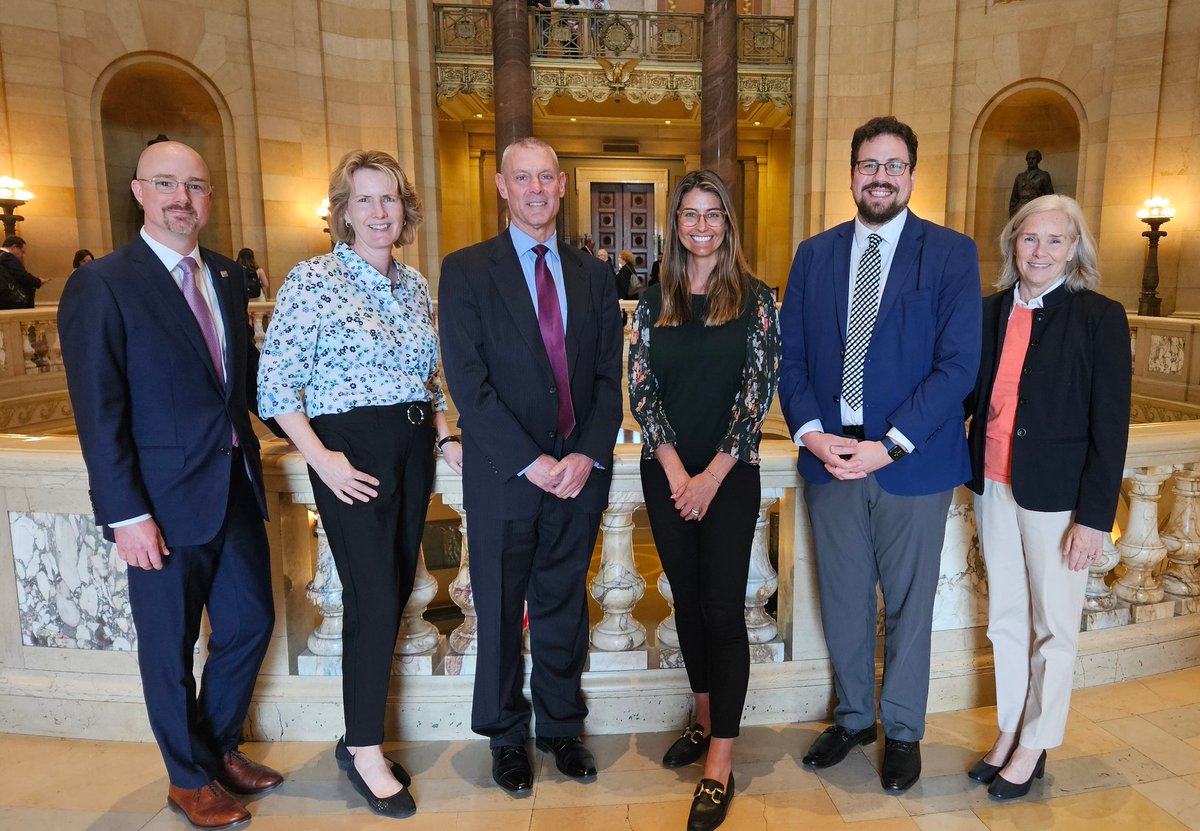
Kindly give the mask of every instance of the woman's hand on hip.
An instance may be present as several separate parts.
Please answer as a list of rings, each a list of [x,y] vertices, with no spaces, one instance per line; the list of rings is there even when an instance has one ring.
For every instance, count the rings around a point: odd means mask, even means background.
[[[462,474],[462,467],[463,451],[461,442],[447,442],[442,448],[442,454],[444,459],[454,472],[460,475]]]
[[[1073,571],[1078,571],[1088,569],[1103,556],[1104,532],[1077,524],[1072,524],[1065,538],[1063,549],[1063,555],[1067,560],[1068,568]]]
[[[351,504],[355,501],[366,502],[377,495],[375,488],[380,484],[378,479],[353,467],[343,452],[328,450],[310,463],[324,484],[344,503]]]

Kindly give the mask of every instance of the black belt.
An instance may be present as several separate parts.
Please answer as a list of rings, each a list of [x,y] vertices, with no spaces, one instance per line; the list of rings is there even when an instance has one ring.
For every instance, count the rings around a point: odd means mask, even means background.
[[[843,436],[852,438],[858,441],[865,441],[865,430],[863,425],[842,425],[841,431]]]

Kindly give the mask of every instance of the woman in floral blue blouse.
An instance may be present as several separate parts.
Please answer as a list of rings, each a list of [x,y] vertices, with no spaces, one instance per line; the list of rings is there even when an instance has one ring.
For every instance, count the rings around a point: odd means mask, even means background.
[[[646,288],[635,314],[628,361],[631,410],[644,431],[641,473],[646,508],[662,565],[671,584],[679,641],[694,696],[694,722],[664,755],[663,765],[676,768],[695,762],[707,752],[703,777],[694,794],[688,831],[707,831],[721,824],[734,793],[732,757],[749,679],[749,651],[744,616],[744,600],[752,540],[760,506],[759,447],[762,425],[774,395],[778,373],[779,337],[775,297],[766,285],[752,277],[742,254],[729,192],[720,178],[710,171],[696,171],[681,179],[672,194],[660,284]]]
[[[429,288],[421,273],[394,260],[393,247],[410,242],[423,214],[414,188],[394,158],[380,151],[353,151],[344,157],[330,177],[329,222],[334,251],[296,265],[279,289],[260,364],[258,382],[260,415],[275,418],[307,461],[314,495],[343,588],[343,692],[346,733],[334,751],[349,780],[375,813],[401,818],[415,812],[408,773],[381,752],[386,700],[400,615],[411,591],[433,478],[435,441],[453,470],[461,473],[461,445],[446,424],[444,395],[438,376],[438,347]]]

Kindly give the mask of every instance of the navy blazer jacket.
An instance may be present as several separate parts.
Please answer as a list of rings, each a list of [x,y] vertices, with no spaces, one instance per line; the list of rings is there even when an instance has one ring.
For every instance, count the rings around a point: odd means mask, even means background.
[[[123,248],[81,267],[68,279],[59,304],[58,329],[77,430],[89,476],[91,498],[97,521],[111,541],[109,523],[151,513],[168,545],[202,545],[214,539],[224,524],[231,472],[231,427],[235,429],[249,466],[260,511],[267,518],[259,446],[247,412],[256,402],[257,355],[248,321],[244,270],[231,260],[203,248],[200,253],[214,278],[226,339],[226,385],[220,382],[197,322],[176,282],[139,234]]]
[[[877,481],[887,492],[898,495],[924,495],[948,490],[968,480],[970,470],[961,413],[962,402],[973,387],[979,364],[980,288],[977,247],[970,238],[909,213],[894,254],[864,366],[864,428],[867,439],[880,440],[893,425],[915,445],[913,453],[876,471]],[[840,401],[849,298],[850,254],[855,224],[851,220],[805,241],[797,249],[780,314],[782,341],[780,401],[791,434],[812,419],[820,419],[826,432],[837,433],[841,428]],[[797,468],[807,481],[818,485],[832,480],[821,461],[802,447]]]
[[[449,391],[458,410],[464,446],[464,506],[468,513],[481,510],[496,518],[513,519],[532,517],[547,494],[518,474],[544,453],[560,458],[573,452],[583,453],[603,467],[592,471],[581,493],[567,505],[580,512],[601,512],[607,505],[614,446],[622,420],[621,381],[622,322],[612,275],[601,261],[570,246],[559,244],[567,302],[566,349],[576,427],[565,441],[557,435],[558,393],[531,297],[510,234],[505,234],[448,255],[442,265],[439,282],[438,319],[443,364]]]
[[[1111,530],[1119,497],[1128,439],[1131,392],[1131,350],[1127,316],[1120,303],[1091,291],[1070,292],[1063,286],[1045,296],[1044,308],[1036,311],[1020,380],[1012,449],[1012,492],[1017,505],[1031,511],[1074,511],[1076,523],[1101,531]],[[964,406],[971,420],[969,444],[974,474],[969,486],[977,493],[983,493],[988,409],[1013,302],[1012,289],[987,297],[983,303],[982,359],[976,387]]]

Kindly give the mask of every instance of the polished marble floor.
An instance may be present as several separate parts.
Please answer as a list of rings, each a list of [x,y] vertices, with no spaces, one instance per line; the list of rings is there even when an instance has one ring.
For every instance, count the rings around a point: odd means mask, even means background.
[[[924,777],[904,796],[885,795],[878,786],[879,745],[853,752],[843,764],[818,774],[801,768],[799,759],[823,725],[795,724],[745,728],[734,757],[738,791],[723,829],[730,831],[820,831],[844,827],[866,831],[967,831],[971,829],[1128,829],[1134,831],[1200,828],[1200,668],[1076,692],[1065,745],[1051,753],[1046,777],[1024,802],[1000,805],[989,801],[983,788],[970,782],[963,773],[989,745],[994,733],[994,708],[931,715],[923,747]],[[403,822],[369,814],[335,765],[331,743],[275,743],[246,745],[247,753],[285,772],[289,779],[276,792],[248,801],[256,831],[332,831],[386,828],[447,831],[583,831],[683,829],[699,766],[670,772],[657,764],[673,735],[646,734],[590,737],[601,771],[595,783],[582,784],[557,775],[552,760],[534,752],[537,778],[533,796],[519,801],[508,797],[490,782],[490,756],[483,741],[389,745],[389,750],[412,771],[419,815]],[[178,816],[164,807],[166,781],[156,748],[152,744],[78,741],[0,734],[0,828],[107,831],[188,828]]]

